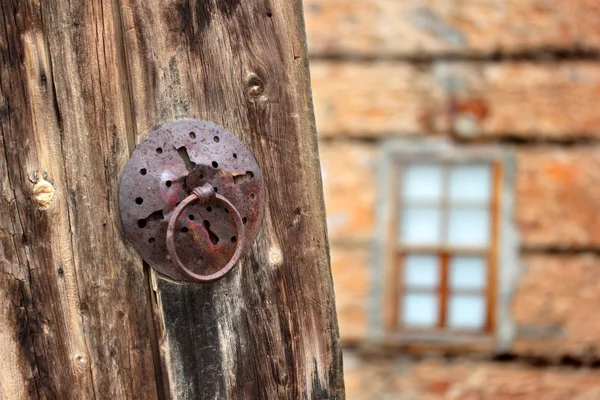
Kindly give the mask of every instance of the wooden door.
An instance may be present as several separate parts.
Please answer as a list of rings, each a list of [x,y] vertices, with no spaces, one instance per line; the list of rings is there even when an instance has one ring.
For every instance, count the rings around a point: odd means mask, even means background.
[[[341,358],[329,261],[322,191],[300,0],[3,0],[0,7],[0,286],[0,399],[101,399],[344,399]],[[254,154],[263,171],[266,188],[265,219],[252,249],[226,278],[212,285],[182,284],[165,279],[149,268],[122,238],[117,197],[120,174],[137,143],[152,130],[168,122],[190,118],[212,121],[235,133]]]

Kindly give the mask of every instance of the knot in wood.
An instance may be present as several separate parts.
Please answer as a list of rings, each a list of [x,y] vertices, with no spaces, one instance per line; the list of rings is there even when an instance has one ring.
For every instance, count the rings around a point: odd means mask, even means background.
[[[264,94],[265,88],[264,81],[255,74],[251,74],[247,77],[246,81],[248,96],[256,98]]]
[[[55,189],[51,183],[41,178],[35,185],[33,189],[33,195],[32,197],[36,204],[38,208],[43,209],[47,209],[50,205],[54,199],[55,195]]]
[[[274,268],[278,268],[282,266],[284,261],[283,254],[281,248],[277,246],[274,246],[269,249],[268,254],[268,262],[270,267]]]
[[[215,197],[215,193],[214,188],[211,184],[207,183],[200,187],[196,187],[192,192],[198,197],[198,200],[199,204],[205,204]]]

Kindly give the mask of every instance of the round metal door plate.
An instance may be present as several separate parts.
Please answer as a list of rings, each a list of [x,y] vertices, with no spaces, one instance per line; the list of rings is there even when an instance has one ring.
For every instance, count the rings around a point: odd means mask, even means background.
[[[239,213],[243,222],[243,253],[251,246],[259,229],[263,214],[264,192],[261,170],[249,150],[230,132],[212,123],[195,120],[186,120],[168,124],[149,134],[135,149],[121,178],[119,197],[120,214],[126,238],[148,264],[161,273],[179,281],[195,281],[173,264],[166,245],[167,226],[175,208],[198,188],[212,185],[214,191],[229,201]],[[193,273],[206,275],[213,274],[226,264],[235,253],[239,234],[233,216],[214,196],[206,203],[190,202],[175,223],[173,239],[179,259]]]

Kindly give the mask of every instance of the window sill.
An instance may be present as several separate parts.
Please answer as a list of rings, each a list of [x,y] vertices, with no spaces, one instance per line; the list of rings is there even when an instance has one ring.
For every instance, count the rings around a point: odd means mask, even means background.
[[[497,343],[493,335],[485,334],[457,332],[398,332],[394,333],[388,333],[383,336],[380,343],[381,347],[390,348],[398,348],[409,349],[417,351],[433,351],[456,352],[495,352]]]

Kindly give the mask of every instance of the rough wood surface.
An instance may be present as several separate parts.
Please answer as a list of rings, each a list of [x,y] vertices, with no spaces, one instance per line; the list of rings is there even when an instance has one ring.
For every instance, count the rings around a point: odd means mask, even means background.
[[[158,0],[123,0],[122,16],[133,109],[133,124],[138,140],[158,125],[181,118],[196,118],[215,122],[235,133],[251,149],[263,171],[266,187],[265,219],[253,249],[227,278],[210,286],[182,285],[154,276],[157,310],[163,325],[159,328],[167,394],[173,398],[322,399],[340,399],[344,397],[341,369],[341,356],[329,264],[323,202],[300,1],[188,0],[166,4]]]
[[[149,334],[151,323],[146,305],[145,280],[140,259],[124,245],[119,230],[116,196],[119,171],[127,160],[130,150],[124,115],[128,112],[120,83],[122,53],[117,46],[110,6],[99,1],[56,1],[48,2],[5,0],[0,9],[0,62],[1,194],[0,220],[1,254],[0,303],[3,309],[0,322],[0,398],[9,400],[27,398],[92,399],[152,398],[157,396]]]
[[[341,357],[328,256],[323,202],[300,1],[266,0],[113,0],[29,1],[6,0],[0,8],[0,121],[1,132],[0,173],[0,303],[10,305],[0,311],[0,399],[38,398],[150,398],[344,399]],[[267,198],[264,223],[252,250],[228,277],[214,285],[180,285],[143,269],[140,258],[122,241],[116,197],[119,174],[135,144],[155,127],[184,117],[212,121],[234,132],[253,151],[265,177]]]

